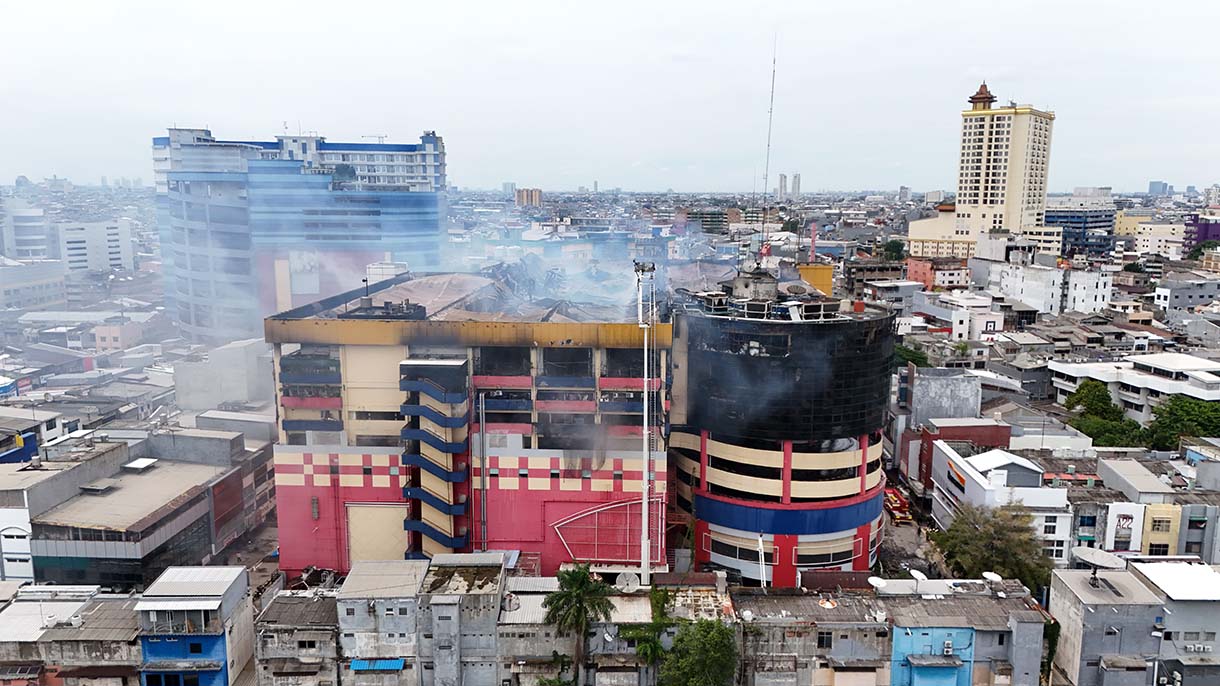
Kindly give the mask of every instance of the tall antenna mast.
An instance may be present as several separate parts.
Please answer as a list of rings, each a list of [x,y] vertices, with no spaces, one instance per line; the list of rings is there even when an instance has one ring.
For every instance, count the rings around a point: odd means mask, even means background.
[[[772,127],[775,89],[777,44],[777,33],[773,39],[773,59],[768,114],[768,121],[764,173],[764,186],[762,194],[763,199],[762,208],[762,242],[760,246],[760,259],[761,257],[762,246],[766,244],[767,236],[766,208],[767,204],[766,198],[770,192],[769,181],[769,164],[771,149]]]

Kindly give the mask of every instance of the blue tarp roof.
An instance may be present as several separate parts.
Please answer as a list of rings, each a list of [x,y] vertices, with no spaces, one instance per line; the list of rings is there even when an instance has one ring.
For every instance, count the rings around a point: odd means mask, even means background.
[[[352,671],[400,671],[404,668],[405,660],[400,658],[398,659],[353,659],[350,666]]]

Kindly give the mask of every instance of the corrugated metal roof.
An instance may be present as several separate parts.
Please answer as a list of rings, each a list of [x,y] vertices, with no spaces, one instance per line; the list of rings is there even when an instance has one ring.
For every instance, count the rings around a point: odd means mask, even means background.
[[[546,596],[541,594],[528,594],[506,599],[498,620],[500,624],[514,625],[529,624],[544,624],[546,611],[543,605]]]
[[[42,642],[55,641],[102,641],[127,642],[135,639],[139,631],[137,610],[135,609],[139,599],[129,598],[94,599],[78,611],[77,615],[81,620],[81,626],[61,625],[50,628],[38,639]]]
[[[507,591],[518,594],[529,593],[549,593],[559,590],[559,583],[557,577],[509,577],[507,580]]]
[[[240,566],[228,566],[200,567],[171,567],[165,570],[143,594],[144,598],[155,597],[194,596],[222,596],[232,584],[246,574],[245,568]]]

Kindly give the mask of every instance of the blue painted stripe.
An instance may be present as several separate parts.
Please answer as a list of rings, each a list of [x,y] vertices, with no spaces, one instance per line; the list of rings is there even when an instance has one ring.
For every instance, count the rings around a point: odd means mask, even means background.
[[[465,535],[451,537],[422,521],[408,519],[404,521],[404,530],[409,531],[417,532],[449,548],[458,549],[465,547],[467,538]]]
[[[447,428],[457,428],[467,425],[468,419],[466,415],[456,416],[450,416],[442,414],[434,409],[423,405],[405,404],[400,406],[400,412],[405,416],[416,416],[423,417],[440,426]]]
[[[166,146],[170,145],[170,138],[167,136],[163,136],[159,137],[152,137],[152,145],[157,146]]]
[[[246,173],[236,172],[177,172],[171,171],[166,173],[168,181],[187,181],[210,182],[236,182],[243,183],[247,181],[248,177]]]
[[[460,516],[466,514],[466,503],[448,503],[422,488],[406,487],[403,490],[403,495],[405,499],[419,500],[440,511],[448,515],[455,516]]]
[[[455,404],[463,402],[468,398],[466,392],[451,392],[441,388],[431,382],[423,380],[400,379],[400,390],[410,392],[419,392],[424,393],[438,401],[448,404]]]
[[[449,483],[463,483],[468,479],[465,470],[460,470],[450,471],[439,465],[418,454],[402,454],[402,464],[406,466],[413,466],[421,469]]]
[[[761,506],[756,507],[719,500],[702,495],[695,494],[695,512],[699,520],[742,531],[772,534],[800,535],[826,534],[850,531],[877,518],[882,513],[884,491],[879,491],[874,497],[847,506],[818,509],[772,509]]]
[[[408,440],[415,440],[423,442],[443,452],[454,454],[467,452],[468,444],[468,439],[458,442],[454,442],[446,441],[430,432],[420,429],[415,429],[405,428],[401,430],[401,438]]]

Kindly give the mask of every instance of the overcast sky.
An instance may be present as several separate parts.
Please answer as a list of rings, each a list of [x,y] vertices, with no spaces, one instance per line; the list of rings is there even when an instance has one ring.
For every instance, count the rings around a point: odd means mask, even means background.
[[[599,184],[631,190],[748,191],[762,182],[773,36],[779,44],[771,174],[801,172],[803,189],[953,188],[960,111],[983,77],[1002,103],[1011,99],[1056,111],[1049,183],[1053,192],[1081,185],[1111,185],[1120,190],[1145,190],[1149,179],[1202,186],[1220,181],[1220,136],[1215,135],[1220,47],[1210,32],[1220,18],[1220,1],[1191,1],[851,2],[582,2],[245,2],[3,2],[0,11],[0,183],[55,174],[94,184],[101,175],[152,178],[149,141],[170,126],[207,126],[222,139],[266,138],[299,128],[342,141],[380,133],[404,143],[433,128],[445,138],[452,184],[496,188],[504,181],[553,189]]]

